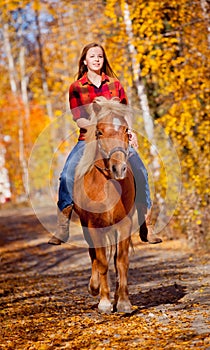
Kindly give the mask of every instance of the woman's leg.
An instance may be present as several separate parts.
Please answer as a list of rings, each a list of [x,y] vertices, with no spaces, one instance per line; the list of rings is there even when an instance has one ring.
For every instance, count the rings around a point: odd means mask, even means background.
[[[78,164],[82,156],[84,151],[85,143],[84,141],[79,141],[72,150],[67,159],[62,172],[60,176],[60,184],[58,193],[59,195],[58,202],[58,206],[61,211],[68,206],[73,204],[73,191],[74,179],[76,167]]]
[[[134,148],[130,147],[129,158],[129,162],[135,178],[136,188],[136,202],[141,203],[147,207],[147,208],[151,208],[152,204],[150,196],[150,193],[148,179],[148,174],[143,162],[142,161],[137,153]]]
[[[85,145],[85,141],[79,141],[72,150],[69,155],[67,159],[60,177],[60,184],[58,193],[59,195],[57,206],[58,204],[57,215],[57,227],[56,234],[52,236],[48,243],[55,245],[59,245],[67,241],[69,237],[69,223],[71,215],[73,208],[73,190],[75,171],[78,164],[83,154]]]
[[[129,158],[129,162],[131,166],[135,180],[136,190],[136,197],[135,202],[138,215],[138,219],[140,228],[140,232],[139,232],[141,240],[145,242],[153,243],[160,243],[163,241],[155,235],[154,230],[152,223],[151,216],[151,210],[152,204],[150,194],[148,179],[148,174],[146,169],[142,161],[137,153],[134,148],[130,148]]]

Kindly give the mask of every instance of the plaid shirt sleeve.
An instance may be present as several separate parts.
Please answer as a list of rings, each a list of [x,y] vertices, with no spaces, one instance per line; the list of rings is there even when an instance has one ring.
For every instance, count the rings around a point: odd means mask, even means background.
[[[127,96],[124,89],[121,85],[119,81],[119,95],[120,101],[122,104],[126,104],[127,106],[128,102]]]
[[[78,82],[77,81],[73,83],[72,83],[69,90],[69,98],[70,108],[73,115],[73,119],[76,121],[78,119],[82,117],[88,117],[86,116],[87,112],[85,110],[84,106],[82,106],[81,97],[81,89]]]

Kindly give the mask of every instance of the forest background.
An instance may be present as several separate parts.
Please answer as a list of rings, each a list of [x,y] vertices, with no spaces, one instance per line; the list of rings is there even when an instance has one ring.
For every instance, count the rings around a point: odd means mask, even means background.
[[[14,1],[0,0],[0,34],[2,44],[0,48],[0,87],[1,91],[0,102],[0,144],[9,181],[12,204],[29,203],[32,197],[43,202],[48,195],[50,182],[53,194],[56,198],[57,181],[68,152],[77,140],[77,132],[69,110],[68,101],[68,86],[75,80],[81,49],[89,42],[96,41],[104,46],[110,63],[125,89],[131,105],[137,110],[133,126],[139,141],[139,152],[144,161],[149,172],[154,204],[157,213],[162,210],[162,220],[168,222],[172,213],[173,219],[169,223],[173,237],[177,232],[184,234],[192,245],[209,243],[208,229],[209,217],[208,211],[209,153],[209,77],[208,54],[210,39],[208,18],[209,2],[205,0],[162,0],[158,1],[146,0],[127,1],[105,0],[84,1],[50,0]]]

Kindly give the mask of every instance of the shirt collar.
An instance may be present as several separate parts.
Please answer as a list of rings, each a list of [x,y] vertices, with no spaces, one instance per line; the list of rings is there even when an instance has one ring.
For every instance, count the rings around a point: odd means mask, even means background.
[[[85,72],[83,76],[82,76],[80,80],[82,85],[88,84],[89,82],[87,75],[87,72]],[[107,81],[109,81],[109,77],[103,72],[102,73],[102,82]]]

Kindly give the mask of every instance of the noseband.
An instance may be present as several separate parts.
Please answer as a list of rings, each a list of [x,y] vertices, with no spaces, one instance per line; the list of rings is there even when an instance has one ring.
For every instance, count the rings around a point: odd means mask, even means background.
[[[98,146],[101,153],[104,159],[109,160],[110,160],[111,156],[115,153],[117,152],[121,152],[125,155],[125,159],[127,160],[129,152],[129,148],[126,149],[122,147],[114,147],[110,152],[106,152],[103,148],[101,144],[99,137],[98,140]]]

